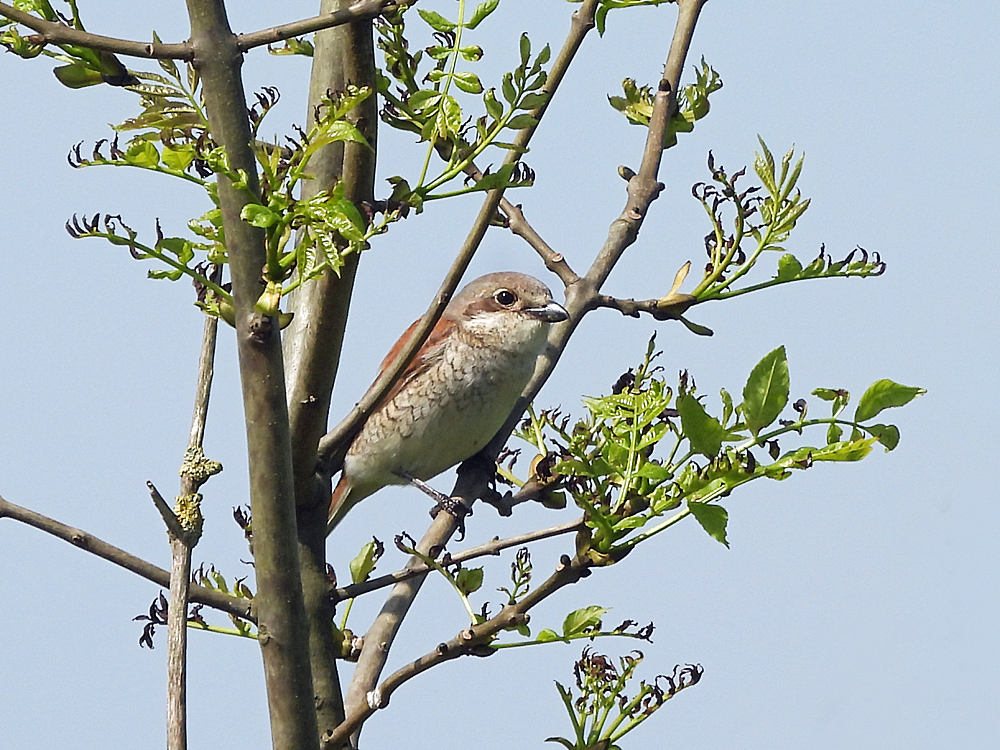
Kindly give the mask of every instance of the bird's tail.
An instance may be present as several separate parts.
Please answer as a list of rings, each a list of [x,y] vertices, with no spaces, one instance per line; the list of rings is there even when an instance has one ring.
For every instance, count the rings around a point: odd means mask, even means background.
[[[342,473],[337,485],[332,494],[331,501],[328,513],[328,520],[326,530],[328,536],[340,522],[355,503],[350,502],[351,488],[351,483]]]

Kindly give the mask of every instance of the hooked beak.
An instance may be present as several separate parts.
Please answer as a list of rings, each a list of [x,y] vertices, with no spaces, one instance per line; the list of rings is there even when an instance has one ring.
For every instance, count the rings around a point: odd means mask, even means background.
[[[542,321],[549,323],[554,323],[563,321],[568,319],[569,315],[564,307],[553,301],[542,307],[528,308],[525,311],[533,317]]]

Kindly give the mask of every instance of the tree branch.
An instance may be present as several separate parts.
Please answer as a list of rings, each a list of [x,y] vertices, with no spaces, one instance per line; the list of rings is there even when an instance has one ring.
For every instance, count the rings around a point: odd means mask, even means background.
[[[426,575],[422,573],[395,586],[375,621],[365,636],[364,646],[348,690],[345,708],[349,716],[365,704],[365,696],[376,684],[395,636]],[[588,31],[594,27],[594,15],[599,0],[584,0],[583,4],[572,14],[571,29],[553,65],[542,91],[548,94],[546,102],[530,114],[540,121]],[[484,469],[477,469],[474,462],[468,462],[459,469],[459,476],[452,496],[459,498],[468,506],[482,494],[493,472]],[[458,265],[463,259],[466,266],[465,253],[471,240],[475,238],[477,247],[498,205],[502,192],[495,190],[489,192],[474,226],[442,289],[449,285]],[[416,548],[423,554],[435,547],[442,546],[456,531],[459,523],[450,514],[440,513]],[[409,343],[414,344],[407,360],[416,353],[416,339],[424,340],[444,306],[439,297],[437,304],[430,309],[421,322],[422,337],[416,333]],[[516,162],[526,148],[537,126],[537,121],[535,126],[519,131],[514,141],[516,148],[509,151],[504,163]],[[499,447],[489,453],[496,440],[482,453],[495,458],[517,420],[510,421]],[[522,399],[514,410],[518,420],[529,402]],[[331,433],[324,437],[328,449],[335,444]],[[385,380],[385,390],[391,385],[386,371],[380,381]],[[420,561],[413,557],[407,567],[415,567]],[[363,419],[358,416],[354,430],[358,429]],[[372,399],[368,411],[372,411],[377,400]],[[565,324],[558,324],[557,329],[569,327]],[[396,363],[405,358],[402,351]]]
[[[446,554],[441,563],[447,565],[461,563],[484,556],[498,555],[505,549],[577,531],[585,524],[582,517],[571,522],[502,539],[497,538],[488,542],[452,555]],[[421,561],[414,565],[395,572],[359,583],[336,589],[331,593],[331,597],[338,602],[357,597],[430,571],[432,569]]]
[[[10,518],[59,538],[167,589],[170,584],[170,573],[165,570],[106,542],[88,533],[7,501],[0,496],[0,518]],[[250,601],[197,585],[191,585],[189,600],[252,622],[257,621],[250,609]]]
[[[548,269],[557,275],[565,287],[575,283],[579,278],[569,265],[562,254],[556,252],[543,240],[526,219],[520,205],[514,205],[505,199],[501,201],[500,207],[507,217],[509,229],[516,235],[522,237],[540,256]]]
[[[330,399],[338,370],[359,255],[349,254],[338,274],[329,272],[300,286],[289,301],[289,310],[295,313],[291,326],[283,332],[284,345],[303,592],[310,632],[309,646],[319,735],[344,721],[343,698],[337,663],[340,643],[334,641],[334,602],[328,597],[332,585],[326,565],[326,524],[331,492],[330,472],[323,466],[317,466],[317,446],[328,425]],[[319,32],[315,35],[307,118],[314,121],[319,103],[331,91],[342,91],[350,84],[376,89],[373,32],[371,20],[361,20]],[[377,98],[374,94],[346,115],[364,136],[371,148],[354,143],[334,142],[320,149],[309,162],[313,178],[303,184],[303,201],[340,183],[346,199],[358,206],[373,200],[377,138]],[[321,0],[320,15],[344,13],[350,0]]]
[[[527,623],[529,610],[564,587],[590,575],[590,564],[583,559],[564,556],[553,574],[537,588],[515,604],[505,606],[495,617],[464,630],[448,642],[439,644],[435,650],[411,662],[391,675],[369,694],[361,705],[349,705],[346,721],[329,735],[324,736],[321,747],[325,750],[339,747],[377,710],[386,706],[393,692],[406,682],[432,667],[465,655],[487,656],[495,652],[489,644],[493,637],[501,631]]]
[[[77,29],[65,24],[43,19],[0,2],[0,15],[10,19],[37,32],[40,44],[72,45],[139,58],[189,60],[193,57],[193,49],[190,42],[171,44],[131,41],[99,35]]]
[[[388,8],[413,3],[401,3],[394,0],[359,0],[349,6],[322,12],[317,16],[237,36],[237,47],[243,51],[310,33],[358,21],[370,20]]]
[[[189,443],[182,462],[178,507],[187,510],[182,519],[168,508],[152,484],[148,483],[154,502],[167,524],[171,553],[170,587],[167,614],[167,750],[187,750],[186,682],[188,619],[188,609],[193,548],[200,539],[202,520],[199,489],[209,477],[221,470],[221,464],[206,461],[202,449],[213,378],[218,322],[218,317],[207,316],[204,323]],[[212,269],[213,282],[221,281],[221,271],[217,266]]]
[[[246,184],[238,187],[221,174],[218,179],[218,193],[232,280],[237,344],[247,436],[255,572],[257,584],[255,603],[271,725],[272,744],[275,750],[290,750],[314,746],[318,735],[309,654],[309,629],[302,589],[295,508],[294,477],[280,335],[276,319],[257,312],[254,306],[265,288],[261,270],[266,263],[264,232],[241,219],[242,209],[252,200],[259,199],[260,191],[243,82],[241,76],[242,53],[231,29],[222,0],[187,0],[195,65],[200,73],[212,137],[226,152],[232,170],[246,173]]]

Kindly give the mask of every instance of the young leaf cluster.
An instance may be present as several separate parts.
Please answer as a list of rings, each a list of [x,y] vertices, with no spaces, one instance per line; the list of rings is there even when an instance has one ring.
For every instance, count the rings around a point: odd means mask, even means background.
[[[713,183],[696,183],[691,191],[709,216],[712,227],[704,241],[708,258],[702,279],[691,294],[698,302],[728,298],[784,283],[814,278],[870,277],[882,274],[886,268],[877,253],[870,255],[863,248],[857,248],[841,261],[834,261],[822,247],[817,258],[804,264],[783,248],[796,224],[811,203],[796,187],[801,173],[804,157],[795,160],[794,147],[785,154],[779,165],[763,140],[759,138],[762,151],[756,155],[754,169],[762,185],[744,187],[736,185],[746,172],[745,168],[731,175],[709,153],[708,164]],[[736,283],[747,275],[765,252],[780,253],[775,274],[770,280],[743,286]]]
[[[694,123],[707,115],[710,109],[709,96],[723,86],[722,77],[702,59],[700,67],[695,69],[696,82],[683,87],[677,99],[677,110],[672,117],[664,133],[663,147],[666,149],[676,145],[678,133],[690,133],[694,128]],[[627,78],[622,82],[624,96],[608,96],[609,102],[613,108],[623,113],[630,123],[648,127],[653,110],[654,92],[650,86],[639,87],[634,79]]]
[[[485,87],[476,72],[459,70],[459,63],[475,63],[484,55],[481,47],[464,43],[465,32],[476,29],[497,7],[500,0],[487,0],[479,4],[465,21],[465,0],[459,0],[457,20],[452,21],[433,11],[418,9],[420,17],[432,30],[436,44],[411,54],[405,32],[404,7],[377,20],[378,44],[385,58],[385,73],[378,72],[378,91],[383,100],[380,118],[392,127],[417,134],[428,146],[422,169],[414,184],[397,175],[389,180],[394,186],[393,200],[421,210],[424,202],[480,190],[531,185],[534,177],[528,168],[508,163],[463,189],[437,192],[441,188],[470,169],[475,159],[492,145],[506,150],[516,148],[504,134],[536,125],[534,113],[547,101],[542,89],[548,77],[543,67],[551,55],[547,45],[533,58],[528,35],[522,35],[519,43],[520,65],[503,76],[499,90]],[[469,96],[481,97],[484,114],[477,117],[466,112],[459,100]],[[430,164],[435,151],[445,161],[437,175],[430,175]]]
[[[675,666],[672,675],[659,675],[650,683],[641,680],[635,694],[629,695],[636,671],[645,656],[638,650],[619,658],[617,666],[608,656],[592,652],[589,648],[585,648],[580,659],[574,666],[574,674],[578,695],[574,697],[573,690],[557,682],[556,687],[568,713],[573,729],[573,739],[554,737],[546,740],[560,744],[568,750],[589,750],[593,748],[616,750],[618,741],[663,706],[665,702],[681,691],[696,684],[704,672],[700,665]]]
[[[570,427],[569,421],[546,412],[531,416],[517,434],[535,444],[551,445],[555,460],[551,474],[585,513],[586,529],[578,535],[577,552],[598,565],[614,564],[639,543],[692,514],[712,537],[725,544],[728,514],[716,501],[751,480],[763,478],[782,480],[821,461],[857,461],[866,457],[876,442],[891,451],[899,442],[898,427],[871,421],[886,408],[902,406],[925,391],[880,379],[867,390],[851,419],[843,417],[851,395],[843,389],[815,389],[813,396],[833,403],[830,417],[809,418],[805,398],[790,404],[790,378],[783,346],[763,357],[748,376],[738,404],[728,390],[721,389],[721,411],[712,414],[688,373],[681,373],[676,391],[666,385],[655,362],[655,336],[641,365],[618,380],[610,395],[583,400],[589,414]],[[782,451],[781,444],[802,437],[806,428],[826,427],[825,441]],[[780,418],[791,407],[789,418]]]
[[[213,207],[187,225],[194,237],[164,236],[157,222],[155,244],[139,243],[137,234],[114,215],[73,220],[66,226],[74,237],[101,237],[115,244],[127,246],[135,259],[159,261],[168,268],[151,270],[149,277],[177,280],[186,274],[199,288],[199,304],[206,312],[231,320],[231,295],[225,286],[210,278],[209,267],[223,268],[228,258],[215,178],[223,174],[252,198],[240,217],[266,232],[267,264],[263,275],[267,285],[257,308],[267,314],[279,314],[280,298],[303,282],[329,270],[338,271],[346,255],[365,248],[370,237],[381,232],[400,215],[388,209],[377,222],[361,214],[355,205],[345,199],[341,183],[308,199],[300,198],[303,180],[309,179],[309,162],[320,148],[337,141],[366,142],[345,116],[372,92],[368,89],[350,86],[343,92],[327,94],[317,108],[315,122],[308,131],[298,130],[297,138],[286,137],[284,146],[256,140],[262,120],[278,101],[278,91],[268,87],[259,92],[249,114],[260,173],[261,194],[259,198],[247,189],[248,175],[230,167],[224,150],[213,143],[201,96],[199,73],[189,65],[182,72],[172,60],[161,60],[164,74],[136,73],[142,82],[129,88],[140,96],[141,113],[115,127],[116,132],[133,134],[123,147],[118,138],[98,141],[89,157],[82,153],[81,144],[73,148],[68,161],[75,167],[106,165],[135,167],[183,179],[203,187]],[[288,244],[294,233],[298,233],[298,243]]]

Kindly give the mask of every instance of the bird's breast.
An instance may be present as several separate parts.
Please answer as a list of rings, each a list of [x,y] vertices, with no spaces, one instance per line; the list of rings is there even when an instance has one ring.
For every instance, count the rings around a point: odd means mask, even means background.
[[[391,399],[373,414],[352,446],[347,461],[349,471],[362,481],[366,478],[382,484],[402,482],[394,473],[402,470],[422,479],[428,479],[472,456],[485,446],[503,424],[531,375],[537,354],[537,347],[520,347],[515,351],[458,340],[453,340],[438,353],[432,365],[415,373]]]

